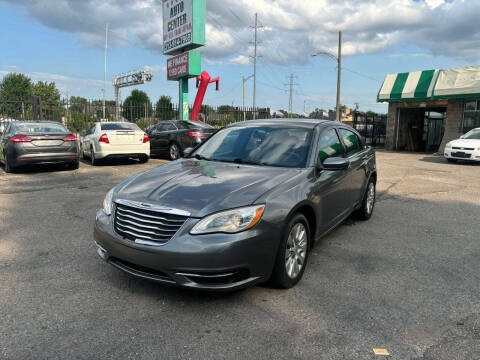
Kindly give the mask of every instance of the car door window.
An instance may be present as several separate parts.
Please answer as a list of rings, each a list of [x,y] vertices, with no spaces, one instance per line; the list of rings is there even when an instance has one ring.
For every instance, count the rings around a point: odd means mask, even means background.
[[[326,159],[332,157],[339,157],[343,156],[343,148],[341,144],[340,140],[335,129],[331,128],[323,132],[320,137],[319,141],[318,152],[318,156],[322,162]]]
[[[166,131],[166,124],[164,123],[160,123],[156,125],[154,129],[155,132],[159,132]]]
[[[349,130],[343,129],[339,129],[340,136],[344,145],[345,145],[346,152],[346,156],[350,156],[356,153],[361,151],[362,149],[361,143],[357,135],[353,132]]]
[[[93,135],[95,133],[96,125],[95,125],[91,127],[89,133],[91,135]]]
[[[173,131],[177,129],[172,123],[166,123],[165,125],[165,129],[162,131]]]

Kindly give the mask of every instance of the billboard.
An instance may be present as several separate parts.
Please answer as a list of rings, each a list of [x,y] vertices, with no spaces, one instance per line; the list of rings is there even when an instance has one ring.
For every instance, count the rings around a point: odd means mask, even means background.
[[[166,55],[176,55],[205,45],[205,22],[206,0],[163,0],[163,53]]]
[[[189,78],[199,76],[201,73],[201,54],[197,51],[191,51],[169,58],[167,61],[167,80],[176,80],[187,77]]]

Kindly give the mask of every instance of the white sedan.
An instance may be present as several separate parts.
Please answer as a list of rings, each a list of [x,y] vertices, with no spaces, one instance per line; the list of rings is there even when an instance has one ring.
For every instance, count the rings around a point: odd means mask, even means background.
[[[475,128],[470,131],[459,138],[448,143],[447,143],[444,151],[444,155],[448,162],[455,162],[458,160],[463,160],[480,161],[480,128]]]
[[[117,157],[131,157],[138,158],[141,163],[145,163],[149,160],[150,152],[150,140],[147,134],[143,131],[134,123],[122,122],[96,122],[83,138],[81,144],[82,158],[86,159],[88,157],[91,161],[91,165],[96,165],[97,161],[101,159]]]

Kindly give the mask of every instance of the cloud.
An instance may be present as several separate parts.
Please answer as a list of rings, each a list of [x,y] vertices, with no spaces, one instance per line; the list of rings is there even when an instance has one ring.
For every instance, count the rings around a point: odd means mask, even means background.
[[[412,45],[420,47],[427,53],[466,59],[476,59],[480,54],[477,44],[480,40],[480,29],[477,25],[480,8],[480,1],[446,0],[307,0],[298,1],[283,0],[207,0],[207,46],[201,50],[209,63],[225,62],[246,64],[246,59],[252,52],[253,33],[252,29],[254,14],[258,13],[260,29],[259,34],[259,53],[266,63],[291,65],[306,63],[311,53],[319,51],[336,52],[338,31],[342,30],[344,34],[343,48],[345,56],[382,52],[395,46]],[[100,2],[93,0],[35,0],[3,0],[25,7],[31,17],[45,26],[61,31],[78,34],[80,40],[89,46],[102,48],[105,23],[110,25],[110,40],[112,46],[135,45],[157,52],[162,53],[162,0],[107,0]]]
[[[250,58],[247,56],[243,55],[239,55],[231,59],[229,63],[231,64],[238,65],[250,65]]]

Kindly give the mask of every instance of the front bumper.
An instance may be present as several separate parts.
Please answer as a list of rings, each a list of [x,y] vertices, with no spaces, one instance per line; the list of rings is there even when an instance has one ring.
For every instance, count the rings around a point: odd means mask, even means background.
[[[464,160],[471,161],[480,161],[480,150],[466,150],[449,148],[445,148],[444,153],[444,157],[448,159]]]
[[[188,219],[179,231],[166,243],[156,246],[141,245],[123,238],[114,231],[112,216],[107,216],[102,210],[98,210],[96,218],[94,234],[98,255],[113,266],[134,276],[167,284],[190,288],[217,291],[227,291],[243,288],[269,279],[273,268],[280,238],[280,234],[266,223],[261,222],[253,229],[237,234],[212,234],[191,236],[189,231],[199,219]]]

